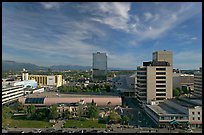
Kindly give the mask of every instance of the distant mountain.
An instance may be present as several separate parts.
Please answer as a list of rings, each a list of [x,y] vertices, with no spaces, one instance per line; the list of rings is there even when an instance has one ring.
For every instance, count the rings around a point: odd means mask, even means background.
[[[23,69],[24,68],[28,70],[32,70],[47,69],[45,67],[41,67],[34,64],[28,63],[21,63],[13,61],[7,60],[3,60],[2,63],[2,71],[11,71],[9,70],[14,71],[18,71]]]
[[[24,68],[28,70],[45,70],[49,69],[54,70],[89,70],[93,67],[91,66],[87,66],[71,65],[56,65],[48,67],[37,66],[37,65],[29,63],[23,63],[7,60],[3,60],[2,63],[2,71],[22,71],[23,67]],[[135,69],[121,68],[117,68],[111,67],[107,69],[110,70],[133,70]]]
[[[85,66],[73,65],[53,65],[55,66],[51,66],[50,69],[53,70],[89,70],[93,67],[89,66]]]

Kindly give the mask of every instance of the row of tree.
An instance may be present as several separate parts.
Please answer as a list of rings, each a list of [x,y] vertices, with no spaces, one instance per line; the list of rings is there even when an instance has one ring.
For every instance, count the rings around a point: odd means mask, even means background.
[[[65,86],[65,85],[58,87],[58,89],[61,93],[72,92],[101,92],[103,91],[110,92],[111,88],[111,85],[110,84],[100,85],[96,84],[98,85],[89,86],[85,86],[87,87],[83,86],[79,87],[81,86]]]
[[[27,119],[38,120],[43,120],[56,119],[58,117],[57,106],[58,105],[54,105],[49,108],[37,108],[33,105],[29,105],[31,106],[28,106],[24,109],[26,109],[25,111],[27,115]]]
[[[182,89],[178,88],[173,89],[173,96],[176,97],[181,95],[182,94],[189,94],[190,93],[190,89],[186,87],[182,87]]]

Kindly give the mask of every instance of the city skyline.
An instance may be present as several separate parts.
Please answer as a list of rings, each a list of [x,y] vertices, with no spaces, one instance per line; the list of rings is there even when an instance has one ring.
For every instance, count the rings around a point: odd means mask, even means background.
[[[77,65],[92,66],[92,53],[101,52],[107,54],[108,60],[108,67],[132,68],[134,69],[144,61],[150,60],[152,52],[162,50],[168,50],[173,52],[173,62],[174,68],[189,69],[197,69],[201,67],[202,55],[202,8],[201,3],[191,3],[187,2],[171,3],[157,3],[159,2],[149,3],[138,2],[130,3],[82,3],[76,2],[60,3],[56,2],[50,3],[31,2],[25,3],[4,3],[2,7],[3,17],[2,25],[3,29],[2,55],[3,59],[36,64],[41,66],[62,65]]]

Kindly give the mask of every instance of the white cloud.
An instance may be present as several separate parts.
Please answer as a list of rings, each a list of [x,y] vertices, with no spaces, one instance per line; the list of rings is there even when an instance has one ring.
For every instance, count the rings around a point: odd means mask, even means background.
[[[175,52],[175,54],[173,54],[174,62],[174,68],[189,69],[195,69],[195,67],[198,68],[202,65],[202,53],[197,51],[187,51],[186,50],[179,52]]]
[[[148,12],[144,14],[145,18],[145,21],[148,21],[153,18],[153,15],[150,13]]]
[[[197,40],[197,37],[192,37],[191,40]]]
[[[50,9],[59,8],[61,3],[59,2],[40,2],[41,5],[46,9]]]
[[[113,2],[109,3],[104,2],[100,3],[96,3],[95,8],[93,10],[94,14],[98,14],[96,15],[98,16],[91,18],[91,20],[100,22],[101,23],[108,25],[112,28],[115,29],[120,29],[126,31],[128,31],[127,23],[129,19],[129,13],[128,13],[131,7],[131,4],[126,2],[125,3]]]

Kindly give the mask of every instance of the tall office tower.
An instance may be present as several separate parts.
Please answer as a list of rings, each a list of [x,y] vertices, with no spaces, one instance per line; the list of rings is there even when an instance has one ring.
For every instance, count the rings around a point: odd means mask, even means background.
[[[164,50],[163,51],[159,51],[153,52],[153,56],[152,61],[164,61],[169,62],[170,65],[173,66],[172,53],[172,52]]]
[[[201,97],[202,99],[202,68],[200,68],[200,71],[194,73],[194,95],[198,97]]]
[[[97,53],[93,53],[93,71],[92,76],[93,74],[93,79],[96,81],[106,81],[107,69],[107,57],[106,53],[102,53],[98,52]]]
[[[154,61],[147,62],[143,62],[143,66],[138,66],[137,69],[137,80],[136,95],[140,103],[149,103],[154,100],[156,100],[160,102],[164,100],[164,99],[168,99],[172,98],[172,88],[173,90],[172,83],[172,79],[173,69],[170,63],[166,61],[160,61],[152,60]]]

